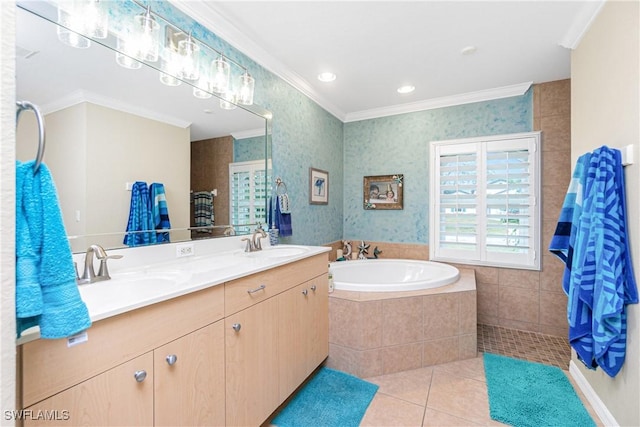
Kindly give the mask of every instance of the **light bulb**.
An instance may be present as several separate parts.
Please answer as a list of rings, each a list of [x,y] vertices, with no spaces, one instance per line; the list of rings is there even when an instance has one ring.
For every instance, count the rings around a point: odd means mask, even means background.
[[[121,66],[128,69],[137,69],[141,68],[141,63],[135,59],[137,55],[137,48],[135,43],[135,39],[128,37],[122,38],[118,36],[117,41],[116,62]]]
[[[229,88],[230,78],[230,65],[222,55],[217,59],[211,62],[211,74],[213,78],[211,82],[211,88],[214,92],[219,93],[224,93]]]
[[[220,104],[220,108],[223,109],[228,110],[232,110],[236,108],[237,107],[234,102],[235,102],[235,95],[233,91],[227,91],[221,94]]]
[[[238,97],[237,102],[242,105],[252,105],[253,103],[254,92],[255,84],[255,79],[249,75],[248,71],[245,71],[239,78],[240,83]]]
[[[91,43],[89,39],[81,35],[84,31],[84,22],[82,16],[77,9],[75,2],[66,2],[64,10],[60,5],[58,8],[58,23],[60,24],[57,28],[57,36],[60,41],[69,46],[76,48],[80,48],[84,49],[90,47]]]
[[[135,55],[137,59],[149,62],[154,62],[158,60],[159,52],[159,25],[151,14],[150,7],[147,7],[146,13],[135,15],[133,30],[131,33],[131,37],[135,38],[136,50]]]
[[[161,69],[164,70],[159,73],[160,82],[168,86],[178,86],[183,82],[176,77],[179,73],[181,66],[180,58],[177,52],[171,47],[167,47],[162,50],[161,61]]]
[[[180,56],[181,63],[181,68],[179,72],[179,77],[188,80],[198,80],[199,76],[199,54],[200,48],[192,39],[190,34],[187,39],[182,40],[178,42],[178,53]]]

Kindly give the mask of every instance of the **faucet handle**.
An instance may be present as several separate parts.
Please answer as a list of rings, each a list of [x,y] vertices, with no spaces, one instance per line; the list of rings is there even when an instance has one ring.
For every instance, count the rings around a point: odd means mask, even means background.
[[[246,242],[245,252],[252,252],[253,250],[252,242],[250,238],[246,237],[244,237],[240,240],[242,241],[246,241],[247,243]]]
[[[124,256],[122,255],[109,255],[101,258],[97,258],[100,260],[100,265],[99,270],[97,276],[99,277],[103,277],[106,279],[110,279],[109,271],[108,270],[107,261],[110,259],[120,259]]]

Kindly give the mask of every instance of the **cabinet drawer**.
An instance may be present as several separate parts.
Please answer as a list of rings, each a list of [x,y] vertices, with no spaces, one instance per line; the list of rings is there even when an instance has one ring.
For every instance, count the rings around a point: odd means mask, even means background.
[[[235,313],[289,289],[294,286],[327,272],[328,258],[326,253],[305,259],[232,281],[225,284],[225,317]]]
[[[22,347],[22,391],[23,407],[27,407],[50,396],[164,344],[221,319],[224,313],[224,287],[220,285],[95,322],[87,332],[89,338],[86,342],[69,347],[66,339],[49,340],[41,339],[26,343]]]

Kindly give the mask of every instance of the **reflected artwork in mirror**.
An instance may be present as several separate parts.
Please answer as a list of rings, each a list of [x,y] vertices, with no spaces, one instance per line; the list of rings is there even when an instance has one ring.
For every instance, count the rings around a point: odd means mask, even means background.
[[[88,48],[79,49],[60,42],[55,4],[44,2],[18,2],[16,36],[17,99],[29,101],[39,106],[44,115],[47,128],[47,149],[44,161],[50,169],[57,186],[64,222],[73,252],[83,252],[89,244],[99,244],[108,249],[128,246],[125,239],[134,183],[141,182],[147,184],[162,183],[171,226],[168,241],[175,242],[193,239],[220,237],[250,232],[266,217],[266,200],[270,178],[270,137],[267,132],[269,112],[256,105],[230,105],[208,86],[166,73],[159,73],[162,60],[152,65],[138,60],[139,67],[125,68],[116,62],[116,37],[110,33],[104,40],[93,40]],[[17,159],[24,161],[34,158],[34,136],[37,131],[36,123],[25,115],[17,130]],[[175,28],[158,19],[166,45],[185,39],[175,36]],[[134,2],[101,2],[113,7],[140,7]],[[112,22],[115,12],[109,11]]]

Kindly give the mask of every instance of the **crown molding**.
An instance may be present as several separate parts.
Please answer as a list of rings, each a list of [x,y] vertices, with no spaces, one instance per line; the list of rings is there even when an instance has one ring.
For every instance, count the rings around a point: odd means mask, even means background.
[[[241,131],[231,133],[232,137],[238,140],[240,139],[244,139],[256,137],[264,137],[265,135],[265,129],[263,128],[258,128],[254,129]]]
[[[531,86],[534,82],[527,82],[519,84],[449,96],[410,103],[401,104],[385,107],[348,113],[344,121],[345,123],[376,118],[440,108],[473,103],[523,95]]]
[[[301,92],[337,118],[344,121],[346,113],[314,90],[305,79],[274,57],[245,34],[242,30],[226,19],[220,11],[216,8],[215,3],[201,0],[169,0],[171,4],[208,29],[251,59]]]
[[[561,46],[572,50],[576,48],[604,5],[607,0],[584,1],[580,12],[576,16],[572,24],[559,44]]]
[[[186,128],[190,126],[191,122],[185,121],[150,110],[135,106],[118,100],[93,93],[89,91],[77,90],[53,102],[41,106],[43,114],[49,114],[84,102],[88,102],[105,107],[142,117],[182,128]]]

